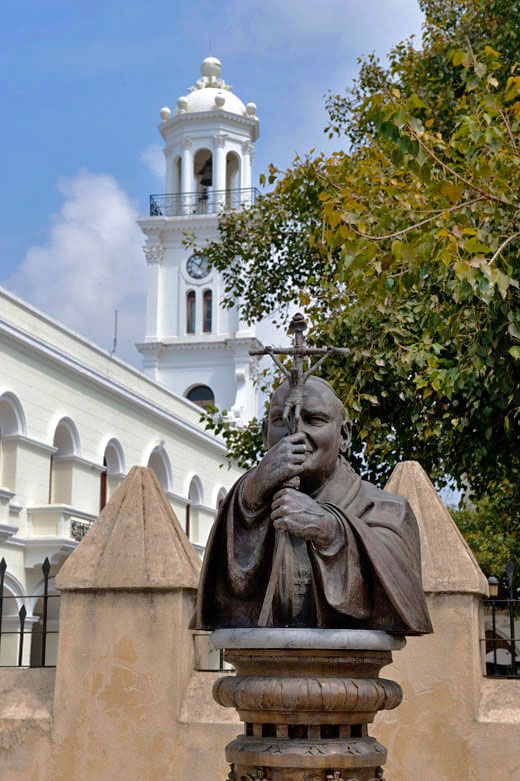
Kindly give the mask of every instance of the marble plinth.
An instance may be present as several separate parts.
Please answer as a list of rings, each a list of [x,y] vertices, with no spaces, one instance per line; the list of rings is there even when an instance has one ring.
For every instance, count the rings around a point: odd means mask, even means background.
[[[244,732],[226,747],[226,756],[232,767],[230,778],[239,781],[270,779],[274,781],[375,781],[383,778],[381,766],[386,762],[386,749],[368,734],[368,727],[379,710],[397,707],[403,698],[398,683],[378,677],[381,668],[392,661],[391,652],[404,646],[404,639],[381,632],[361,630],[235,629],[214,631],[211,639],[216,646],[225,649],[225,658],[236,668],[236,675],[220,678],[214,685],[213,696],[221,706],[235,708],[245,726]]]

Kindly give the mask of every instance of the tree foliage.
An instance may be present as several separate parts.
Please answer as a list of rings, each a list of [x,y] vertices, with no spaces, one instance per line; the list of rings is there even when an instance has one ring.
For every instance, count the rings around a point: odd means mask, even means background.
[[[283,172],[271,166],[266,180],[275,187],[248,210],[224,213],[219,221],[220,240],[203,248],[224,279],[228,306],[240,299],[242,312],[249,321],[282,315],[287,304],[298,302],[312,323],[310,338],[315,344],[334,344],[350,348],[350,355],[324,363],[321,374],[335,386],[356,426],[351,460],[369,478],[383,485],[396,462],[417,458],[439,486],[450,479],[470,490],[476,499],[502,492],[506,480],[517,487],[520,477],[519,419],[520,401],[520,67],[520,34],[515,19],[520,13],[518,0],[464,1],[431,0],[422,3],[427,15],[421,50],[406,42],[393,49],[387,69],[370,56],[361,63],[359,79],[344,96],[328,96],[329,131],[351,145],[329,156],[312,152]],[[230,454],[252,459],[259,447],[250,430],[244,440],[233,434]],[[519,523],[518,507],[510,493],[502,493],[506,505]],[[254,440],[256,451],[247,450]]]

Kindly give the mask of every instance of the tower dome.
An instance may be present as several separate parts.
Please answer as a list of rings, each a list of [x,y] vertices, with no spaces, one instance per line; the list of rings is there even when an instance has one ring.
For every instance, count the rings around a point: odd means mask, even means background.
[[[232,86],[227,84],[220,76],[222,65],[219,59],[212,57],[206,57],[200,65],[201,77],[196,81],[195,85],[188,88],[186,96],[180,96],[177,101],[177,107],[175,114],[221,110],[242,116],[251,116],[242,100],[232,92]]]

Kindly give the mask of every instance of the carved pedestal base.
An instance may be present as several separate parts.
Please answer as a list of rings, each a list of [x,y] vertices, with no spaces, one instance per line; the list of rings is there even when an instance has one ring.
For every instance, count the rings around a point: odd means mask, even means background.
[[[362,641],[369,649],[359,648],[361,633],[353,630],[334,631],[335,645],[343,644],[343,648],[326,648],[327,630],[221,630],[214,635],[217,646],[226,643],[226,659],[236,668],[236,675],[220,678],[214,685],[213,696],[219,705],[236,708],[245,726],[244,734],[240,735],[226,747],[226,756],[232,767],[230,778],[239,781],[266,779],[275,781],[380,781],[383,777],[381,766],[386,762],[386,749],[368,734],[367,725],[372,722],[378,710],[395,708],[402,701],[402,690],[396,682],[379,678],[380,669],[391,662],[391,649],[402,647],[403,641],[380,632],[362,632]],[[267,645],[287,643],[289,648],[236,647],[248,643],[260,646],[263,631]]]

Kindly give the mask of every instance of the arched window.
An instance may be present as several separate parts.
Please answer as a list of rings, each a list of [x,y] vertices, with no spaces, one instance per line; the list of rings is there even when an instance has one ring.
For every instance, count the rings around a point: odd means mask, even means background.
[[[2,632],[2,642],[0,650],[0,666],[16,666],[18,661],[19,639],[18,631],[20,627],[19,612],[20,608],[24,605],[24,601],[22,597],[23,591],[20,581],[6,573],[1,596],[3,606],[0,631]]]
[[[56,428],[53,440],[53,446],[57,448],[56,456],[79,455],[79,436],[76,428],[73,422],[67,418],[63,418],[58,424]]]
[[[196,295],[194,290],[187,292],[186,307],[187,321],[186,326],[186,330],[188,334],[194,334],[196,331]]]
[[[205,408],[215,403],[215,399],[212,389],[205,385],[197,385],[190,390],[186,395],[187,398],[199,406]]]
[[[100,510],[102,510],[110,499],[122,480],[125,469],[125,459],[123,450],[121,445],[117,439],[111,439],[107,444],[104,452],[103,463],[105,470],[101,473],[100,484]]]
[[[152,452],[148,461],[148,467],[153,470],[161,486],[165,492],[171,491],[172,485],[172,473],[170,460],[163,446],[157,446]]]
[[[188,496],[190,504],[201,505],[203,501],[203,493],[202,484],[200,479],[196,474],[190,481]]]
[[[203,333],[211,333],[212,329],[212,290],[206,290],[203,294]]]
[[[7,442],[7,437],[15,437],[16,435],[25,434],[25,419],[22,407],[19,401],[12,393],[6,392],[0,398],[0,486],[16,491],[16,466],[17,462],[16,453],[16,442],[12,440]]]
[[[53,442],[56,451],[51,458],[49,492],[49,503],[66,504],[72,504],[72,489],[73,473],[72,456],[79,455],[80,449],[79,436],[75,424],[68,418],[63,418],[58,424],[55,430]]]
[[[25,420],[23,410],[20,403],[14,394],[7,392],[0,397],[0,436],[16,435],[25,433]]]

